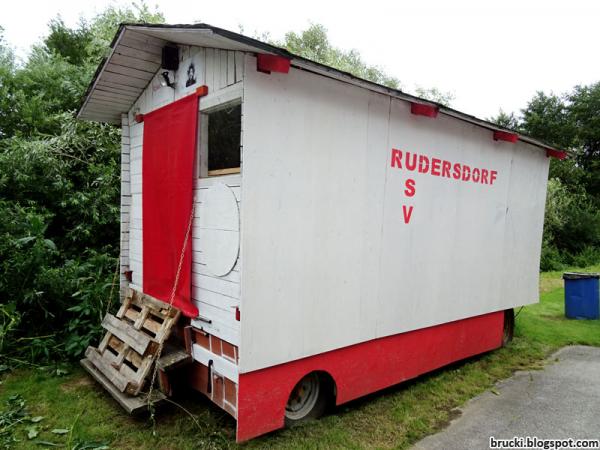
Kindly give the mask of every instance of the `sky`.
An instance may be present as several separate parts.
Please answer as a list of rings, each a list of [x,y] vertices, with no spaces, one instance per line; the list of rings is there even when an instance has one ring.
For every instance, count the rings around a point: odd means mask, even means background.
[[[562,93],[577,85],[600,81],[600,2],[592,0],[486,0],[402,0],[390,1],[372,0],[368,2],[305,0],[294,2],[249,0],[237,0],[205,2],[189,0],[148,0],[149,7],[156,6],[165,15],[167,23],[190,23],[200,21],[235,31],[241,26],[248,35],[267,32],[275,39],[282,39],[287,31],[301,31],[314,22],[326,26],[332,44],[343,49],[357,49],[367,63],[379,66],[401,81],[403,90],[413,93],[417,86],[428,88],[434,87],[455,95],[451,107],[482,118],[494,116],[501,110],[518,113],[537,91]],[[5,30],[5,38],[23,58],[29,47],[46,35],[48,22],[59,13],[67,25],[76,26],[80,16],[91,18],[109,5],[129,5],[131,1],[113,0],[39,0],[19,0],[12,2],[4,2],[0,10],[0,24]]]

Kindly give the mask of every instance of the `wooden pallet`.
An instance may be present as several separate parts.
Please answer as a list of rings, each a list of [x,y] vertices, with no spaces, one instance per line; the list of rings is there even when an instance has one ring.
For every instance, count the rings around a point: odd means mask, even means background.
[[[132,396],[121,392],[86,358],[80,361],[83,367],[102,387],[106,389],[119,404],[130,414],[135,414],[148,409],[148,405],[151,404],[156,405],[166,399],[166,395],[158,389],[153,389],[150,400],[144,395]]]
[[[107,331],[98,348],[88,347],[85,354],[88,364],[82,361],[82,365],[88,370],[88,365],[98,372],[119,392],[134,396],[138,395],[145,385],[157,356],[159,346],[169,337],[172,328],[178,320],[180,313],[176,308],[169,309],[169,305],[133,289],[129,289],[125,300],[116,315],[107,314],[101,324]],[[96,373],[90,373],[96,378]]]

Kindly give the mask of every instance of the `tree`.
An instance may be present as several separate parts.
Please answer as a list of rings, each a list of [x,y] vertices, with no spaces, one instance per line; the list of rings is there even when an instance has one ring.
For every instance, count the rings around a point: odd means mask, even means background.
[[[97,66],[108,50],[108,45],[120,22],[163,21],[162,15],[141,4],[126,8],[111,7],[88,22],[82,21],[74,28],[68,28],[59,17],[50,22],[48,36],[38,45],[34,46],[27,61],[21,65],[16,64],[12,53],[0,38],[0,218],[0,307],[0,358],[16,356],[41,360],[67,356],[78,357],[100,330],[100,320],[105,311],[117,262],[119,226],[119,149],[120,131],[113,126],[76,120],[74,114]],[[26,349],[16,343],[24,337],[29,344]]]
[[[537,92],[522,111],[521,117],[501,112],[490,121],[569,151],[569,158],[562,161],[551,159],[550,164],[542,254],[542,269],[558,269],[565,264],[585,265],[595,263],[600,259],[600,82],[588,86],[576,86],[571,92],[560,95]]]
[[[78,65],[83,65],[86,61],[92,38],[90,31],[83,20],[78,29],[71,29],[66,27],[60,16],[50,21],[50,34],[44,41],[44,48],[47,53],[59,55],[71,64]]]
[[[455,97],[453,93],[449,92],[444,92],[436,88],[429,88],[417,87],[416,92],[417,96],[421,97],[421,98],[435,102],[445,106],[450,106]]]
[[[400,84],[398,79],[387,74],[379,67],[366,64],[357,50],[343,50],[331,45],[328,37],[326,28],[322,25],[318,24],[311,24],[307,29],[299,33],[293,32],[286,33],[283,42],[274,42],[274,44],[287,49],[288,51],[316,62],[322,63],[364,79],[393,88],[399,88]],[[262,38],[269,36],[263,34]]]
[[[2,27],[0,27],[0,139],[7,136],[16,125],[17,121],[14,112],[14,81],[15,63],[13,51],[5,43],[3,34],[4,32]]]
[[[568,149],[573,146],[576,131],[570,115],[569,105],[565,101],[565,96],[558,96],[553,94],[547,95],[542,92],[538,92],[522,111],[523,118],[521,126],[524,133],[558,147]]]
[[[500,108],[498,115],[494,117],[488,118],[487,120],[500,126],[512,130],[517,131],[521,125],[518,118],[511,112],[510,114],[506,113]]]
[[[130,7],[118,7],[110,6],[92,20],[88,26],[91,37],[91,42],[88,49],[92,64],[96,66],[103,57],[107,56],[110,48],[110,44],[118,28],[121,23],[165,23],[165,16],[159,11],[155,9],[151,10],[143,0],[139,3],[132,3]]]
[[[569,111],[571,126],[576,130],[573,144],[578,150],[576,154],[576,161],[583,169],[585,173],[583,181],[587,191],[595,202],[596,206],[600,207],[600,82],[587,86],[576,86],[571,94],[567,96],[569,103]]]
[[[572,92],[561,95],[547,94],[539,91],[522,111],[522,119],[518,127],[519,131],[569,151],[571,156],[563,161],[551,160],[549,178],[556,181],[549,187],[546,220],[544,231],[544,243],[550,254],[557,255],[562,263],[584,265],[600,261],[600,166],[598,162],[600,137],[599,125],[600,107],[600,82],[589,86],[576,86]],[[564,205],[560,223],[553,219],[553,213],[557,210],[552,205]]]
[[[319,24],[311,24],[308,28],[298,33],[289,31],[282,42],[273,41],[268,33],[255,33],[256,38],[284,48],[292,53],[316,62],[327,65],[361,78],[395,89],[400,89],[401,83],[397,78],[388,74],[380,67],[367,64],[356,49],[344,50],[332,45],[329,40],[326,27]],[[448,107],[454,99],[454,95],[449,92],[443,92],[436,88],[430,88],[416,87],[416,95],[441,104]],[[240,33],[244,28],[240,26]]]

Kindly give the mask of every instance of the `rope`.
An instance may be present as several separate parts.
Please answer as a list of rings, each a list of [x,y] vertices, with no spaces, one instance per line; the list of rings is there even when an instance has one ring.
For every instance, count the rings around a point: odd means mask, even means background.
[[[523,310],[524,306],[522,306],[514,317],[515,322],[517,318],[521,312]]]
[[[196,199],[194,198],[184,240],[172,290],[170,294],[167,312],[167,316],[172,310],[178,284],[185,256],[185,252],[188,243],[194,216],[196,204]],[[154,409],[152,405],[151,399],[158,370],[158,365],[157,363],[162,353],[164,345],[164,341],[159,344],[156,356],[148,394],[147,395],[147,406],[151,413],[151,420],[154,421]]]

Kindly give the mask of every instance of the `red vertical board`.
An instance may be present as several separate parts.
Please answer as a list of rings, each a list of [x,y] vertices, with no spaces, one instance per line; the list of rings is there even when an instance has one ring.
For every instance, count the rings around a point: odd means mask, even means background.
[[[191,95],[166,106],[144,115],[143,154],[142,167],[143,267],[143,289],[145,293],[165,302],[169,302],[184,243],[192,208],[193,194],[193,172],[196,144],[198,116],[198,96]],[[198,316],[198,311],[191,301],[191,235],[185,249],[183,264],[173,305],[189,317]]]

